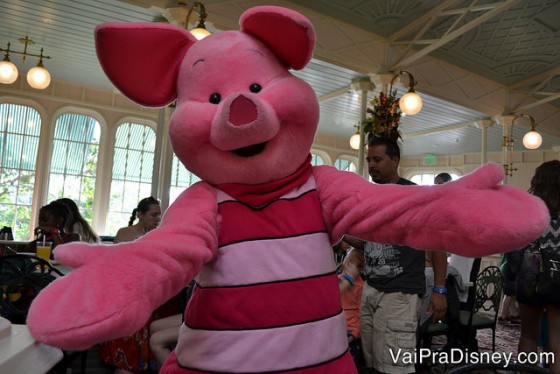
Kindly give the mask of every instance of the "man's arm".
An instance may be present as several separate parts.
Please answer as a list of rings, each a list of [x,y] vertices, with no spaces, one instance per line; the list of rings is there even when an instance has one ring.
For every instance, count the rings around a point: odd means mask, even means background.
[[[447,252],[432,251],[432,264],[434,275],[434,288],[446,288],[447,266]],[[433,311],[432,321],[435,322],[442,320],[446,313],[447,309],[447,301],[446,294],[436,292],[432,292],[430,300],[430,304],[428,308],[428,312]]]
[[[365,241],[355,237],[347,235],[344,235],[342,240],[354,248],[360,251],[364,251]]]

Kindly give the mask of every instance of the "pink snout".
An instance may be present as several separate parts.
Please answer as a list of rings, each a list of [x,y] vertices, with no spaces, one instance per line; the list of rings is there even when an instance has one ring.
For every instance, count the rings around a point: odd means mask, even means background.
[[[230,151],[270,141],[274,137],[276,136],[280,128],[280,122],[273,108],[269,104],[258,97],[254,94],[237,94],[223,100],[219,109],[213,121],[210,136],[210,142],[216,147],[221,150]]]
[[[229,120],[232,125],[237,126],[248,124],[256,120],[257,116],[257,110],[256,106],[253,101],[244,96],[240,95],[232,101],[230,108],[230,116]]]

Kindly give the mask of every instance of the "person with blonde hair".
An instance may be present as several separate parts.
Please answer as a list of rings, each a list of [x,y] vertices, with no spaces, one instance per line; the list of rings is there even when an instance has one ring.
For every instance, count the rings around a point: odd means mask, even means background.
[[[342,245],[347,247],[347,251],[342,264],[342,272],[339,276],[339,282],[341,293],[341,300],[346,319],[348,340],[350,352],[355,361],[361,360],[360,327],[360,310],[364,281],[360,274],[365,262],[363,252],[350,246],[344,240]]]

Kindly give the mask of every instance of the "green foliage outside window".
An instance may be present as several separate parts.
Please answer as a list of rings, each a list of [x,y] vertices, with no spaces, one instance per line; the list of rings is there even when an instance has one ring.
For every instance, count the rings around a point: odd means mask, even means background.
[[[48,202],[64,197],[74,200],[78,206],[83,217],[91,224],[95,191],[96,168],[99,150],[100,125],[93,117],[77,113],[64,113],[56,121],[48,189]]]
[[[38,112],[32,108],[25,106],[7,103],[2,103],[0,107],[0,227],[7,226],[12,227],[12,231],[16,240],[28,240],[30,233],[31,211],[35,181],[35,172],[38,149],[38,142],[41,126],[41,120]]]

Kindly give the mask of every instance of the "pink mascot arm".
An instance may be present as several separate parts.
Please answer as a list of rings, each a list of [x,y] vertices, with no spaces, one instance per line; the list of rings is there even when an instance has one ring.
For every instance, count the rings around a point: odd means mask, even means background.
[[[339,171],[331,167],[316,167],[314,172],[325,221],[330,231],[332,241],[336,242],[345,234],[376,242],[407,245],[420,249],[435,249],[473,257],[518,249],[532,241],[543,233],[549,222],[548,210],[540,199],[514,187],[497,185],[503,179],[503,170],[496,164],[488,164],[456,181],[436,186],[404,186],[391,184],[377,185],[369,182],[356,174]]]
[[[60,245],[55,251],[56,260],[75,268],[68,274],[49,285],[32,303],[27,320],[31,333],[38,341],[65,349],[81,350],[100,342],[132,334],[145,324],[154,309],[175,295],[191,281],[203,264],[211,260],[217,248],[218,213],[215,194],[209,185],[201,182],[186,190],[167,211],[160,227],[133,242],[110,245],[90,245],[82,243]]]

